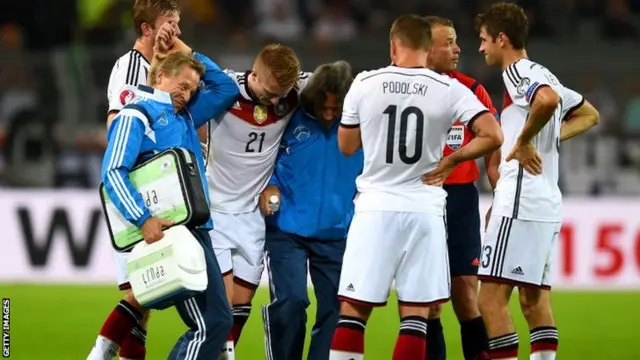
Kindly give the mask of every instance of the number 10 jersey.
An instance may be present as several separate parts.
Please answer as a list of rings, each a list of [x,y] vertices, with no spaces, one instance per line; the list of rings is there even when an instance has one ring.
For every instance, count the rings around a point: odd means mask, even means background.
[[[298,84],[291,92],[276,105],[265,106],[253,99],[248,89],[248,79],[250,72],[239,73],[227,70],[227,74],[236,81],[240,92],[239,98],[225,114],[209,122],[209,138],[207,150],[207,173],[211,203],[211,209],[218,212],[235,214],[250,212],[256,209],[259,193],[265,188],[272,173],[283,133],[298,104],[298,91],[307,81],[309,74],[301,72]]]
[[[446,192],[440,187],[423,185],[423,175],[437,168],[441,159],[448,131],[457,119],[466,125],[488,110],[466,86],[451,78],[424,68],[402,68],[391,66],[358,74],[345,99],[341,123],[342,127],[360,127],[362,144],[365,162],[363,172],[356,180],[357,187],[356,210],[391,211],[409,212],[419,211],[442,215],[445,207]]]

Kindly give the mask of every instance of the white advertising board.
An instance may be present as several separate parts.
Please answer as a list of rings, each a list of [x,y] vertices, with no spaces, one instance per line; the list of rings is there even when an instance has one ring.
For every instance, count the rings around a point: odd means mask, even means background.
[[[113,255],[97,191],[8,191],[0,190],[0,283],[42,283],[115,284]],[[640,199],[610,198],[566,198],[564,208],[564,222],[559,244],[554,288],[601,290],[640,290]],[[490,199],[484,197],[480,203],[483,214],[490,204]],[[263,284],[268,280],[264,273]]]

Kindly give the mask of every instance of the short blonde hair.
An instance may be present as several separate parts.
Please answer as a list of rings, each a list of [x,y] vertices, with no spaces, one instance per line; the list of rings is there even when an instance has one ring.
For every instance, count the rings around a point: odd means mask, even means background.
[[[297,84],[300,74],[300,61],[292,48],[281,44],[274,43],[266,46],[261,50],[256,59],[258,61],[267,68],[280,87],[291,87]]]
[[[432,41],[431,28],[431,23],[427,18],[411,14],[409,15],[402,15],[395,20],[390,31],[390,38],[393,39],[395,38],[399,40],[402,45],[413,50],[428,50],[431,46]]]
[[[156,80],[157,76],[161,71],[170,76],[174,76],[186,66],[196,71],[200,77],[205,73],[205,66],[190,54],[186,54],[182,52],[177,52],[167,56],[161,60],[156,58],[153,63],[150,69],[147,81],[148,85],[152,87],[156,85]]]

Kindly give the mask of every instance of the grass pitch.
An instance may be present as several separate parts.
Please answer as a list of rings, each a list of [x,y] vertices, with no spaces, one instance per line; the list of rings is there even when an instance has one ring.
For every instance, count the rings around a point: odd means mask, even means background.
[[[96,335],[104,319],[122,295],[112,286],[74,286],[0,285],[0,297],[11,299],[11,359],[30,360],[76,360],[85,359],[93,344]],[[640,310],[640,292],[616,293],[556,292],[553,299],[560,337],[559,359],[600,359],[623,360],[640,359]],[[367,360],[387,360],[391,357],[398,327],[397,309],[394,304],[374,312],[368,326],[366,336]],[[152,313],[149,327],[147,360],[165,359],[176,340],[186,329],[173,309]],[[268,291],[260,289],[254,303],[254,310],[244,331],[237,352],[237,360],[264,360],[263,329],[257,306],[268,303]],[[443,319],[447,340],[449,360],[462,360],[458,324],[448,304]],[[520,359],[528,359],[528,331],[521,314],[514,312],[517,326],[520,336]],[[518,310],[516,301],[511,306],[514,311]],[[309,318],[313,319],[313,306]]]

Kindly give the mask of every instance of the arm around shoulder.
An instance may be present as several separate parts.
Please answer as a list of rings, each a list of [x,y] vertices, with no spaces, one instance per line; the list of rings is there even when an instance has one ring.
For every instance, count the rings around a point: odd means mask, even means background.
[[[196,52],[194,55],[195,59],[201,62],[205,67],[205,72],[201,80],[204,85],[194,97],[188,106],[188,110],[192,117],[197,128],[212,119],[219,116],[230,107],[237,98],[239,92],[238,87],[234,81],[228,75],[222,71],[220,67],[209,58],[203,54]]]
[[[359,109],[362,99],[362,95],[360,89],[360,80],[361,74],[358,74],[354,80],[351,86],[345,97],[342,116],[340,120],[340,125],[338,131],[338,145],[341,152],[346,156],[351,156],[359,150],[362,146],[362,142],[360,128],[361,119],[360,118]]]

